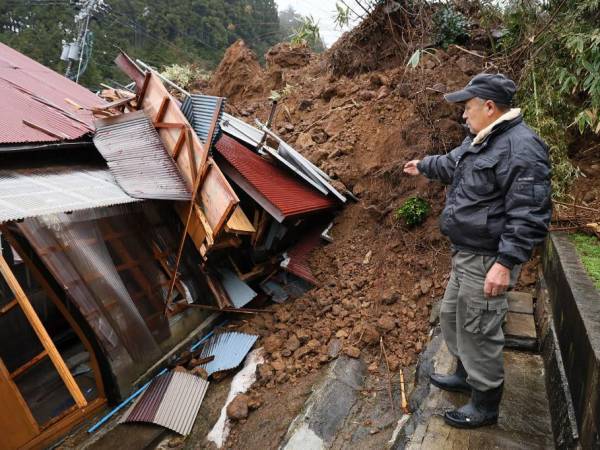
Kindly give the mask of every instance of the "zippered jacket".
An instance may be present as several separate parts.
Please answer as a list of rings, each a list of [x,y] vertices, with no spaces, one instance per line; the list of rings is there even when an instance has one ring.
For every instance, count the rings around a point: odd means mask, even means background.
[[[427,156],[417,164],[419,171],[429,178],[438,180],[449,185],[445,207],[440,219],[440,230],[449,238],[455,249],[480,254],[497,256],[497,262],[510,269],[517,264],[523,263],[530,258],[533,248],[545,239],[551,217],[551,172],[547,146],[523,121],[519,109],[512,109],[476,136],[468,136],[460,146],[445,155]]]

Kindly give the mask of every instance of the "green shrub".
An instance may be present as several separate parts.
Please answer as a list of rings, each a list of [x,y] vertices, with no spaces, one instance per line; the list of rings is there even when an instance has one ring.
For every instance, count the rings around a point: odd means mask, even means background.
[[[403,219],[407,226],[411,227],[419,225],[424,222],[431,209],[429,203],[425,200],[419,197],[410,197],[403,203],[401,207],[396,210],[395,215],[397,220]]]
[[[468,30],[469,26],[469,21],[465,16],[448,5],[444,5],[433,15],[433,22],[436,30],[436,44],[446,48],[451,44],[459,44],[464,43],[468,40],[469,36]]]

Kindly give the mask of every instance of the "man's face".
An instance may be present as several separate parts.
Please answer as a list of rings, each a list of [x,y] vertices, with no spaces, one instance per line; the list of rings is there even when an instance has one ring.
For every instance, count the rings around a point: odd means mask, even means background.
[[[494,121],[490,119],[493,115],[494,106],[493,108],[493,102],[489,101],[485,101],[479,98],[472,98],[466,102],[464,112],[462,117],[466,120],[466,123],[471,133],[476,134]]]

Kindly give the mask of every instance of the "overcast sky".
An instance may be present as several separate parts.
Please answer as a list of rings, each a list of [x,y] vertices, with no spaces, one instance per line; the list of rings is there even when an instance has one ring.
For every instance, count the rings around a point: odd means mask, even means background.
[[[329,47],[340,37],[342,33],[349,29],[339,30],[334,23],[334,18],[336,15],[336,0],[304,0],[300,1],[282,0],[276,0],[279,10],[284,10],[291,6],[296,11],[305,16],[312,15],[315,20],[318,21],[321,35],[327,47]],[[353,0],[346,0],[346,2],[353,10],[358,12],[358,7]],[[351,12],[350,14],[351,21],[356,18]],[[350,26],[351,28],[356,23],[351,23]]]

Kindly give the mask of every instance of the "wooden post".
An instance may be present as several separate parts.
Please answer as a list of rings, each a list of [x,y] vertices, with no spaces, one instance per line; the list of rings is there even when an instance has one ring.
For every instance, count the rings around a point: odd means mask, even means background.
[[[84,396],[46,330],[30,302],[10,268],[4,257],[0,255],[0,273],[3,277],[12,291],[20,307],[34,330],[40,341],[54,365],[59,375],[65,384],[78,407],[82,408],[86,406],[87,402]]]

